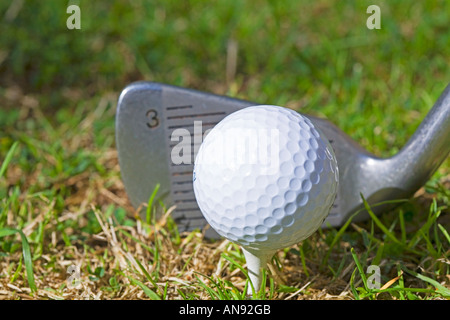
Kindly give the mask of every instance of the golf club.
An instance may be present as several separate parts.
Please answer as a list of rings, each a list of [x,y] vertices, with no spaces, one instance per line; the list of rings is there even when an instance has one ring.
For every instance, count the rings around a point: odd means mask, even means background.
[[[197,205],[193,190],[192,177],[194,159],[206,130],[212,128],[228,114],[243,108],[260,104],[251,102],[175,86],[151,82],[137,82],[129,85],[123,90],[119,98],[116,115],[116,142],[122,179],[132,205],[137,208],[147,201],[159,183],[158,199],[162,199],[165,205],[177,205],[172,215],[181,232],[205,227],[206,223]],[[323,225],[340,226],[349,218],[351,214],[364,207],[361,193],[371,205],[384,201],[410,198],[431,176],[450,153],[450,85],[447,86],[442,94],[409,141],[397,154],[389,158],[380,158],[370,153],[360,146],[336,126],[327,120],[306,115],[329,140],[337,158],[339,173],[339,185],[336,199],[328,216]],[[192,152],[182,156],[191,160],[175,164],[171,156],[174,147],[181,143]],[[352,221],[360,221],[369,217],[368,213],[362,211]],[[373,206],[372,210],[377,214],[387,209],[385,206]],[[215,233],[210,227],[205,235],[212,237]]]

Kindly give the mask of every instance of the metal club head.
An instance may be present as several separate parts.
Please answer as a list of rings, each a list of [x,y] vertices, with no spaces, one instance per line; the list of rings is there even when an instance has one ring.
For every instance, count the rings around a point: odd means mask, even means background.
[[[227,115],[242,108],[259,104],[251,102],[159,83],[147,82],[137,82],[131,84],[124,89],[119,97],[116,115],[116,142],[122,179],[131,202],[136,208],[147,202],[157,184],[161,185],[157,196],[167,205],[177,205],[172,215],[181,231],[203,228],[206,223],[197,205],[193,190],[192,174],[195,155],[202,141],[203,133],[214,126]],[[355,212],[363,207],[362,194],[370,205],[384,201],[410,197],[425,183],[450,153],[450,85],[448,85],[418,129],[401,151],[391,158],[381,159],[366,151],[341,130],[329,121],[306,115],[328,138],[334,150],[338,162],[339,172],[339,187],[336,199],[324,225],[340,226]],[[187,160],[180,163],[174,163],[171,156],[175,146],[180,146],[180,142],[186,147],[190,146],[190,153],[182,156]],[[368,217],[367,213],[362,212],[355,217],[354,221],[360,221]],[[377,214],[386,209],[382,206],[373,206],[373,211]],[[215,232],[210,228],[208,231],[212,236]]]

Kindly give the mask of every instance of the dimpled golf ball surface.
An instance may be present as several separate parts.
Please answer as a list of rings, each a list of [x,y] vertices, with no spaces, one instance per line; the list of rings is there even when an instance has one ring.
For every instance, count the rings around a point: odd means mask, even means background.
[[[194,191],[199,208],[208,222],[219,234],[244,247],[255,250],[276,250],[304,240],[319,228],[328,214],[336,196],[338,180],[337,163],[332,149],[327,139],[317,130],[309,119],[290,109],[276,106],[254,106],[239,110],[229,115],[216,125],[204,139],[196,157],[193,178]]]

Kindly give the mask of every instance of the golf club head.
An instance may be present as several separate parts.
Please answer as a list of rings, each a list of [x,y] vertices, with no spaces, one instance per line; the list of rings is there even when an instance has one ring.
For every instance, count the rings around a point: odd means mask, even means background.
[[[193,190],[192,175],[195,156],[206,130],[212,128],[227,115],[240,109],[260,104],[155,82],[137,82],[131,84],[124,89],[119,97],[116,118],[116,142],[122,179],[132,205],[137,208],[148,201],[156,186],[159,185],[158,196],[167,206],[177,205],[172,215],[181,232],[205,227],[206,222],[197,205]],[[362,194],[370,204],[401,198],[408,198],[424,184],[447,156],[450,150],[450,85],[444,92],[410,141],[396,156],[386,159],[381,159],[366,151],[341,130],[329,121],[306,115],[313,123],[328,139],[335,152],[339,169],[339,187],[335,201],[323,226],[340,226],[355,212],[363,207]],[[181,144],[189,150],[189,154],[184,154],[182,163],[172,161],[172,151]],[[361,212],[352,221],[359,221],[368,217],[367,213]],[[372,210],[377,214],[387,208],[375,205]],[[205,236],[215,237],[215,233],[210,227]]]

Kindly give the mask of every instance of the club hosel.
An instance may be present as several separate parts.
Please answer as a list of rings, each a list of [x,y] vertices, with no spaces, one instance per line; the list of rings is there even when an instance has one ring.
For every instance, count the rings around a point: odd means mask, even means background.
[[[405,177],[403,183],[409,186],[418,189],[425,183],[446,158],[450,151],[450,83],[441,95],[409,141],[400,152],[391,158],[392,166],[401,170],[405,170]]]

